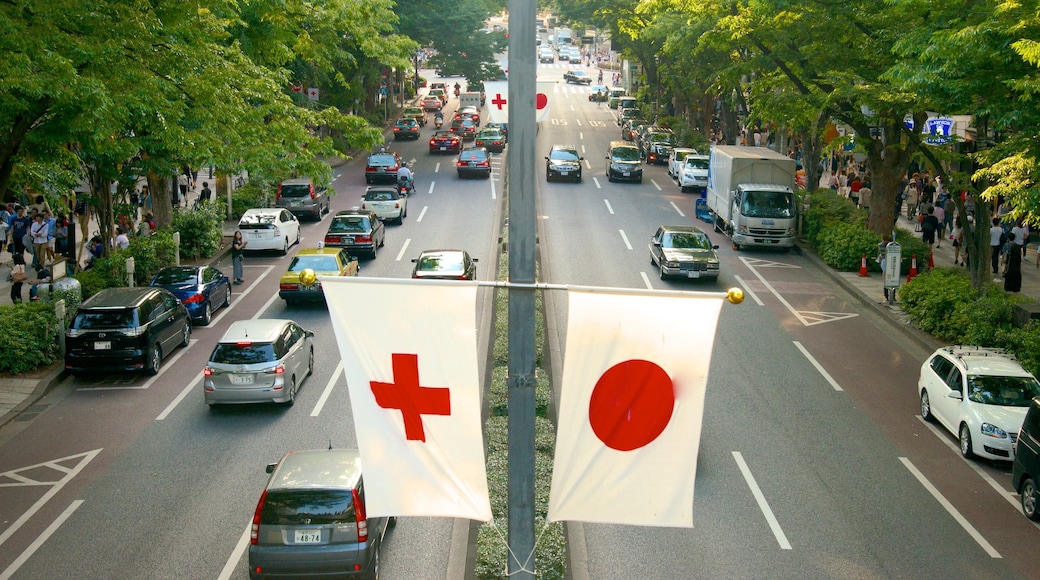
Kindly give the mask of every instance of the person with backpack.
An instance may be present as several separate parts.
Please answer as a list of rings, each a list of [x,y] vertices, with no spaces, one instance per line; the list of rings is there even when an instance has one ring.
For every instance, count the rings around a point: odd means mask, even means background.
[[[939,229],[939,222],[934,213],[934,209],[932,206],[928,206],[926,215],[922,219],[921,223],[922,233],[922,240],[929,245],[930,249],[935,243],[935,239],[936,233]]]

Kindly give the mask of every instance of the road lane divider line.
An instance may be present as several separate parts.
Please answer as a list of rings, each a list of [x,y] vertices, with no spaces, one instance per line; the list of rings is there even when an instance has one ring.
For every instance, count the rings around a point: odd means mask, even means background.
[[[939,491],[916,467],[907,457],[899,457],[900,462],[904,465],[919,482],[940,504],[954,519],[983,549],[992,558],[1001,559],[1002,557],[993,547]]]
[[[586,153],[586,149],[584,144],[582,144],[581,149],[583,155],[587,154]]]
[[[576,122],[579,127],[582,126],[581,120],[579,119],[575,119]]]
[[[592,168],[590,161],[587,159],[585,159],[586,168],[589,170],[593,169]]]
[[[13,561],[0,575],[0,580],[7,580],[13,576],[18,570],[74,512],[85,500],[75,500]]]
[[[402,247],[395,260],[396,261],[400,261],[404,255],[410,243],[411,238],[407,238],[404,243]],[[423,211],[425,213],[425,207]]]
[[[436,181],[431,181],[428,191],[428,194],[432,194],[434,192],[435,186]]]
[[[603,200],[606,205],[608,212],[612,215],[616,214],[615,213],[608,199]]]
[[[663,191],[659,184],[654,179],[650,179],[651,184],[659,191]]]
[[[233,575],[245,551],[249,544],[252,522],[248,522],[244,532],[237,543],[234,550],[227,560],[223,569],[218,577],[218,580],[229,580]]]
[[[735,275],[734,278],[741,286],[744,290],[745,294],[751,296],[754,301],[760,306],[764,306],[763,301],[759,298],[755,292],[751,290],[747,284],[739,275]]]
[[[584,138],[583,132],[581,130],[579,133],[579,140],[583,140]],[[584,145],[583,147],[583,154],[584,152]]]
[[[628,250],[632,250],[633,248],[627,237],[627,236],[623,230],[618,230]]]
[[[340,360],[315,406],[310,415],[312,417],[317,417],[322,410],[340,376],[344,370],[342,360]]]
[[[187,347],[178,349],[176,353],[166,360],[162,365],[159,372],[155,375],[151,377],[144,383],[138,386],[104,386],[82,387],[76,389],[76,391],[100,391],[123,390],[146,390],[157,380],[183,356],[192,346],[198,342],[198,339],[190,339]]]
[[[489,178],[489,180],[491,188],[491,199],[493,200],[497,199],[496,194],[495,183],[495,179],[493,176]]]
[[[836,391],[843,392],[843,389],[823,367],[808,351],[799,341],[793,341],[793,343],[803,355]]]
[[[675,209],[680,216],[681,217],[686,217],[684,213],[681,210],[674,202],[670,202],[671,206]]]
[[[648,276],[645,272],[640,272],[640,274],[643,280],[644,284],[648,290],[653,290],[653,287],[650,280]]]
[[[438,160],[435,165],[434,173],[438,173],[440,168],[441,163]]]
[[[428,208],[428,206],[424,206],[420,213],[419,217],[416,219],[416,223],[417,223],[421,222]]]
[[[733,451],[732,454],[754,497],[760,508],[781,548],[785,550],[791,550],[792,547],[768,504],[766,499],[758,485],[754,477],[743,458],[741,452]]]
[[[597,189],[602,189],[602,187],[597,177],[594,176],[593,179]]]
[[[157,416],[156,421],[164,420],[195,387],[204,377],[204,371],[200,371],[167,407]]]

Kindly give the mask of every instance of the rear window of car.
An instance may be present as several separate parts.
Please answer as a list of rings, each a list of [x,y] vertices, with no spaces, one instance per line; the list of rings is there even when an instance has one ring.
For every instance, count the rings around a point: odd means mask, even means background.
[[[278,360],[273,343],[218,343],[210,357],[211,362],[222,364],[251,364],[273,362]]]
[[[305,184],[283,184],[279,192],[282,197],[302,197],[310,195],[310,187]]]
[[[193,283],[197,282],[197,271],[193,269],[164,269],[157,273],[154,279],[154,284],[178,284]]]
[[[369,230],[367,219],[361,216],[349,216],[347,217],[340,217],[334,218],[329,230],[330,233],[366,232]]]
[[[388,191],[371,191],[365,193],[364,200],[367,201],[389,201],[394,200],[396,196],[395,196],[394,192]]]
[[[423,256],[419,261],[418,266],[418,270],[423,271],[443,271],[462,270],[463,264],[462,256],[458,254],[439,254],[435,255]]]
[[[392,166],[396,164],[396,161],[393,155],[383,154],[374,154],[369,157],[368,165],[373,166]]]
[[[137,318],[133,309],[118,309],[120,310],[87,311],[78,313],[71,324],[71,329],[86,330],[91,330],[131,328],[138,326],[137,322]]]
[[[269,215],[247,215],[242,217],[239,223],[239,229],[270,229],[274,227],[274,223],[276,219],[276,215],[271,214]]]
[[[309,255],[307,256],[298,256],[294,258],[288,269],[289,272],[299,272],[309,268],[316,271],[332,272],[339,271],[339,265],[335,256],[327,256]]]
[[[285,526],[304,525],[323,525],[355,522],[355,514],[352,493],[348,490],[304,489],[282,489],[278,490],[268,490],[261,515],[260,524]]]
[[[486,155],[481,151],[463,151],[460,155],[460,160],[467,161],[482,161],[486,159]]]

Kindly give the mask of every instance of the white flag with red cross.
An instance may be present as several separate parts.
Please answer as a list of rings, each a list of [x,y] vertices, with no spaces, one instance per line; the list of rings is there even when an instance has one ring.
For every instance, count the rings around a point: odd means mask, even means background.
[[[577,521],[691,528],[695,477],[708,372],[722,297],[642,294],[572,289],[568,291],[568,320],[558,428],[548,515],[548,521]]]
[[[367,509],[372,516],[426,516],[455,517],[489,521],[491,517],[481,423],[481,401],[476,338],[476,282],[399,280],[349,277],[322,277],[321,281],[341,356],[364,474]],[[372,305],[392,305],[393,312]]]
[[[508,81],[484,81],[485,99],[484,109],[488,112],[489,121],[497,123],[508,123],[509,100],[508,87]],[[535,100],[536,112],[536,121],[540,122],[547,118],[550,107],[549,97],[556,82],[552,81],[537,81]]]

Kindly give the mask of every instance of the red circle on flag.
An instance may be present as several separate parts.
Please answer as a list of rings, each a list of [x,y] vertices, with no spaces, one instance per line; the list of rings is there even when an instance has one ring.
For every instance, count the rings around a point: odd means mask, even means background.
[[[595,435],[608,447],[621,451],[630,451],[647,445],[661,434],[669,422],[674,408],[675,398],[673,383],[669,375],[657,364],[644,360],[628,360],[615,365],[603,373],[593,389],[589,405],[589,420]]]
[[[546,95],[542,93],[536,93],[536,110],[544,109],[547,104],[548,99]]]

